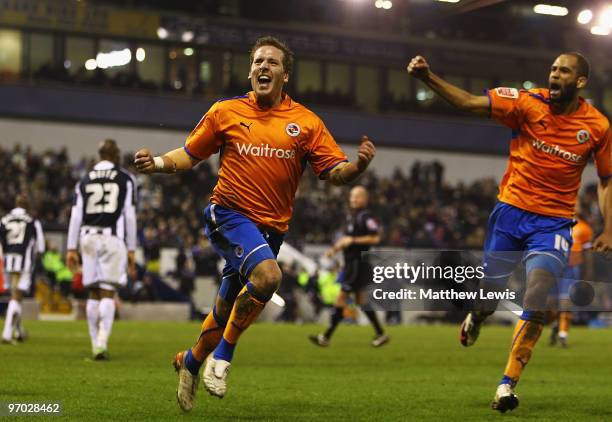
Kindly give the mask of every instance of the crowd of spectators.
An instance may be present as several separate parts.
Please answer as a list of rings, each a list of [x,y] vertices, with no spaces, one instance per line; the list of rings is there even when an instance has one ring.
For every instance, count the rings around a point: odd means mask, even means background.
[[[21,192],[28,192],[30,197],[34,215],[42,220],[47,229],[57,229],[66,228],[68,224],[74,188],[77,179],[91,164],[88,160],[84,159],[75,164],[69,162],[68,152],[65,148],[57,151],[47,151],[43,153],[34,153],[30,147],[24,147],[17,145],[12,148],[0,148],[0,159],[3,163],[0,172],[0,184],[3,195],[0,195],[0,210],[3,214],[13,209],[15,196]]]
[[[451,183],[445,179],[443,165],[436,161],[423,163],[416,161],[408,168],[397,168],[390,177],[380,177],[371,170],[359,181],[370,191],[370,208],[383,224],[384,230],[383,245],[413,248],[481,248],[484,240],[488,215],[494,206],[497,190],[496,181],[489,177],[467,184],[462,182]],[[193,268],[178,270],[203,274],[214,274],[216,269],[210,258],[214,253],[202,231],[201,211],[207,203],[216,179],[216,173],[208,162],[203,162],[191,171],[170,177],[165,175],[137,175],[139,190],[138,213],[138,236],[147,262],[157,262],[162,247],[176,247],[193,259]],[[28,191],[32,200],[33,214],[41,219],[46,230],[66,230],[69,221],[74,185],[95,162],[92,156],[71,161],[66,148],[36,153],[29,147],[17,145],[12,148],[0,148],[0,159],[5,163],[0,173],[0,185],[4,194],[0,198],[0,212],[6,213],[13,207],[15,195],[19,192]],[[347,211],[347,190],[319,180],[311,171],[306,171],[299,189],[287,241],[298,247],[306,243],[330,244],[337,235]],[[581,199],[583,212],[598,233],[599,221],[596,188],[590,185],[583,192]],[[124,155],[123,166],[132,171],[132,153]]]
[[[483,242],[488,214],[493,207],[497,190],[496,182],[492,179],[483,179],[468,185],[463,183],[451,184],[444,180],[444,167],[440,162],[422,163],[417,161],[408,169],[396,168],[391,177],[380,177],[370,171],[360,180],[370,193],[370,208],[383,224],[384,230],[383,245],[388,246],[423,248],[480,248]],[[310,173],[301,184],[297,202],[295,215],[289,237],[296,242],[319,243],[329,243],[338,230],[338,222],[345,220],[347,191],[319,181]]]

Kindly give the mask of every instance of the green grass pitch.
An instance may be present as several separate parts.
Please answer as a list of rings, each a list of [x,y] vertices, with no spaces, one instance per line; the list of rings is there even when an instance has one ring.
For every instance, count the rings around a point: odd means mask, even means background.
[[[0,347],[0,402],[38,402],[61,401],[64,407],[62,420],[172,420],[193,419],[211,421],[447,421],[454,420],[467,421],[501,419],[515,421],[612,420],[612,334],[610,330],[573,329],[570,334],[571,347],[566,350],[548,347],[545,332],[517,389],[521,401],[517,410],[500,415],[490,409],[489,405],[506,360],[512,327],[485,327],[477,344],[468,350],[458,344],[456,326],[415,326],[390,328],[391,343],[379,350],[368,345],[372,335],[370,327],[340,326],[330,348],[321,350],[308,342],[307,335],[319,331],[322,327],[310,326],[255,324],[243,337],[237,349],[229,379],[228,395],[222,400],[207,395],[201,383],[194,411],[183,415],[175,401],[176,376],[170,364],[173,353],[191,344],[200,329],[196,323],[152,323],[117,321],[110,342],[111,361],[96,362],[89,360],[89,341],[85,322],[26,322],[31,338],[24,344]]]

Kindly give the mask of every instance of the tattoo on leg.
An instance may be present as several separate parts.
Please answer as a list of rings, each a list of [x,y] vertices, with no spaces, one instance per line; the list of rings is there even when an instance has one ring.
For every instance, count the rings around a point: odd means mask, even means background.
[[[241,331],[243,331],[250,323],[250,321],[255,316],[253,315],[258,309],[263,307],[263,305],[251,296],[248,292],[245,292],[236,298],[234,309],[235,315],[231,322],[234,327]]]

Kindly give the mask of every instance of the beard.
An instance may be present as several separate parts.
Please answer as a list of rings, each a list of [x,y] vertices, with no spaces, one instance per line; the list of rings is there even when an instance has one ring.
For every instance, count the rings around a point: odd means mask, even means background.
[[[559,98],[552,98],[549,100],[553,103],[567,103],[573,100],[576,96],[578,89],[575,84],[567,85],[563,87],[558,84],[551,84],[549,88],[554,88],[559,89],[560,93]]]

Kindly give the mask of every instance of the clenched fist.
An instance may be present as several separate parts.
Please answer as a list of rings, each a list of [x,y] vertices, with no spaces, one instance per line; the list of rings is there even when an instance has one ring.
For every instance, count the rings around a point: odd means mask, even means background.
[[[135,153],[134,164],[137,170],[142,173],[152,173],[155,169],[154,158],[151,153],[148,149],[141,149]]]
[[[376,151],[374,144],[370,141],[368,137],[364,135],[361,140],[361,142],[358,151],[358,157],[357,166],[360,171],[365,170],[373,159],[375,155]]]
[[[430,78],[430,69],[429,65],[425,59],[421,56],[415,56],[410,62],[407,67],[407,70],[409,74],[420,80],[425,81]]]

